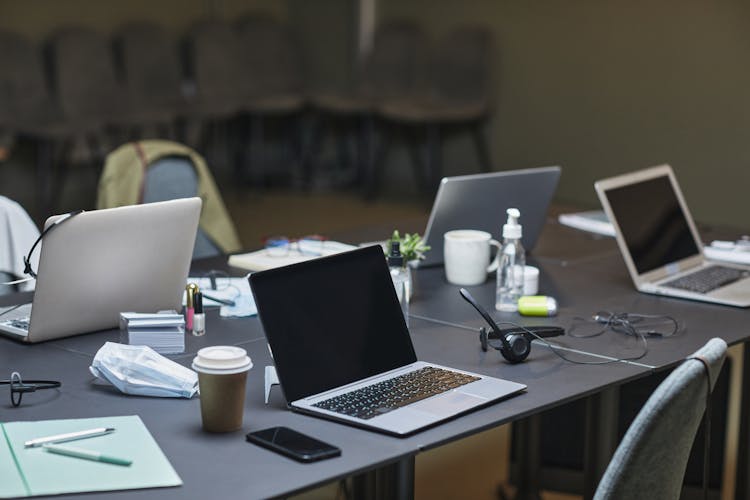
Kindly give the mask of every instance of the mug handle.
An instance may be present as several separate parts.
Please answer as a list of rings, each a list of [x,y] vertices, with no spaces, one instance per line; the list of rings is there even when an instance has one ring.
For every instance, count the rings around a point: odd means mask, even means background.
[[[495,256],[493,260],[487,268],[487,273],[491,273],[496,271],[498,269],[500,257],[501,256],[502,244],[494,239],[489,239],[489,245],[497,247],[497,251]]]

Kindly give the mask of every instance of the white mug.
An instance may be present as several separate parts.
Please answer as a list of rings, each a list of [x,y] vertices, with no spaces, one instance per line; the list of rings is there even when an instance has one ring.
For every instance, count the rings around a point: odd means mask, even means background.
[[[498,267],[501,244],[492,238],[491,233],[475,230],[454,230],[444,233],[444,257],[446,277],[448,282],[455,285],[468,286],[478,285],[484,283],[488,273],[495,271]],[[498,252],[490,264],[490,246],[497,246]]]

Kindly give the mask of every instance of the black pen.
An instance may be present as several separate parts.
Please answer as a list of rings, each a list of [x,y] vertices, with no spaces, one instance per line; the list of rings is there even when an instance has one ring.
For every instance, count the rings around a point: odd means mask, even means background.
[[[204,292],[203,291],[202,295],[204,298],[221,304],[230,306],[234,306],[237,304],[234,300],[218,298]]]

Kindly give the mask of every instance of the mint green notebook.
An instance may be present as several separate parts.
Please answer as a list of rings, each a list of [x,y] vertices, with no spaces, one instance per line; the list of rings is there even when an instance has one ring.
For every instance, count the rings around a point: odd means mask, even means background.
[[[117,416],[97,418],[0,423],[0,498],[160,487],[177,486],[183,483],[141,420],[138,416]],[[99,427],[112,427],[116,429],[113,433],[70,442],[65,444],[132,460],[131,466],[123,466],[50,453],[42,448],[24,448],[24,442],[36,438],[90,429]]]

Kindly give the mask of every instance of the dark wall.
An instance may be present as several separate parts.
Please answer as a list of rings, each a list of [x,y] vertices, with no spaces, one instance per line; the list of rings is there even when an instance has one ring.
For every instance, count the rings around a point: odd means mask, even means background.
[[[417,19],[435,37],[460,24],[479,23],[492,29],[497,47],[495,92],[496,110],[488,132],[496,170],[560,163],[564,167],[557,199],[598,206],[593,188],[595,179],[661,163],[670,163],[675,169],[696,220],[750,227],[748,211],[739,204],[750,184],[750,41],[750,4],[741,0],[664,0],[658,1],[540,0],[525,2],[510,0],[380,0],[377,18],[407,17]],[[447,146],[446,170],[474,162],[470,143],[459,140]]]

